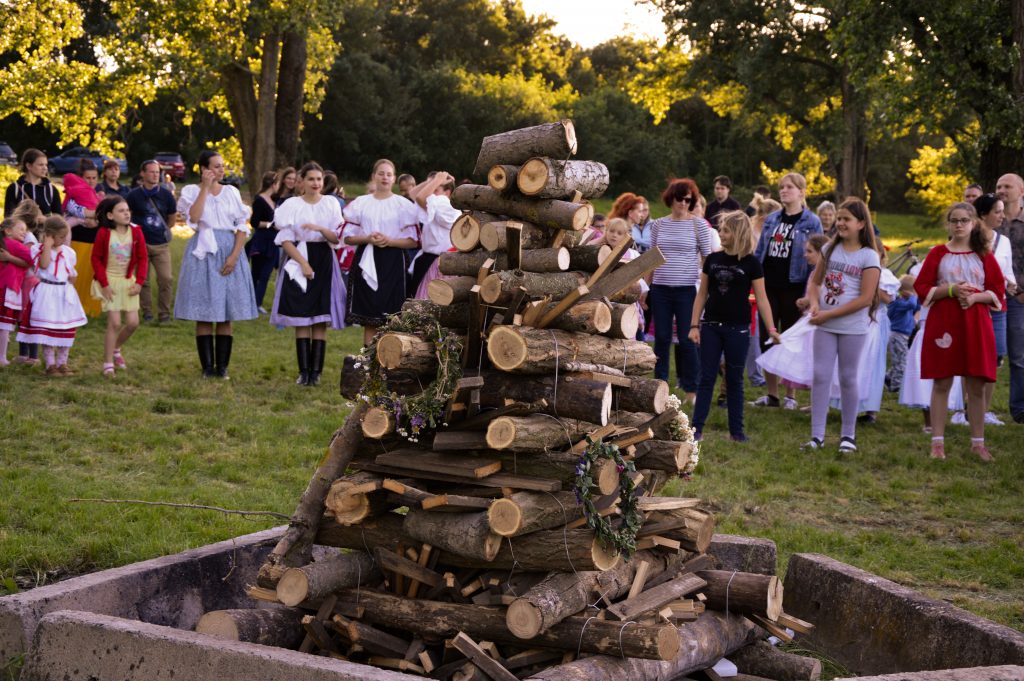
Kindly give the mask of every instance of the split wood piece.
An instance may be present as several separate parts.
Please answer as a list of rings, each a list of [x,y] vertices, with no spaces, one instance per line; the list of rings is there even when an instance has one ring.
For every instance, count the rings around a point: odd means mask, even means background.
[[[492,569],[519,569],[529,571],[559,570],[564,571],[605,571],[613,568],[621,562],[621,555],[603,545],[589,529],[554,529],[539,531],[513,538],[502,538],[501,549],[492,561],[487,562],[447,553],[445,559],[449,564],[466,567],[486,567]]]
[[[332,593],[326,597],[317,610],[315,616],[304,616],[301,621],[306,633],[298,650],[307,653],[312,652],[315,647],[328,648],[333,648],[330,638],[323,626],[323,622],[328,620],[335,608],[338,600],[336,595]]]
[[[535,156],[544,156],[554,158],[567,158],[576,154],[577,142],[572,120],[564,119],[559,121],[508,131],[485,137],[482,141],[473,173],[477,177],[481,177],[495,165],[504,164],[519,165]]]
[[[684,553],[685,558],[681,559],[674,569],[665,571],[651,577],[647,583],[647,588],[652,588],[668,581],[681,574],[694,573],[703,570],[716,569],[717,563],[713,557],[706,554]],[[702,593],[697,593],[696,598],[702,602],[707,599]]]
[[[629,433],[610,439],[608,443],[617,446],[620,450],[624,450],[635,445],[654,438],[652,429],[644,429],[644,430]]]
[[[633,582],[627,595],[627,599],[633,599],[643,592],[650,569],[651,565],[648,561],[641,561],[637,567]]]
[[[489,476],[501,470],[501,462],[438,452],[428,452],[420,450],[397,450],[378,455],[374,462],[380,465],[400,467],[412,471],[423,471],[436,472],[467,479],[477,479]]]
[[[688,550],[703,553],[707,551],[713,537],[715,528],[715,519],[714,515],[696,508],[682,508],[670,510],[661,510],[651,514],[651,520],[657,522],[669,520],[681,520],[683,525],[675,529],[664,532],[664,536],[680,541],[683,547]],[[778,606],[781,608],[781,598]]]
[[[477,249],[481,244],[482,225],[502,219],[499,216],[478,211],[465,211],[453,224],[450,233],[450,239],[453,246],[461,252],[468,252]]]
[[[595,244],[591,245],[583,245],[575,246],[569,249],[570,257],[570,269],[577,271],[594,272],[606,261],[612,251],[611,247],[601,244]]]
[[[423,667],[408,660],[401,658],[396,658],[377,656],[369,656],[367,659],[367,664],[373,666],[401,671],[406,671],[421,675],[425,673]]]
[[[542,273],[526,271],[498,271],[486,277],[480,288],[480,296],[486,304],[499,305],[510,300],[512,294],[522,288],[529,297],[541,297],[548,296],[554,299],[563,298],[582,284],[584,274],[573,272],[552,272]]]
[[[522,252],[519,268],[510,267],[508,254],[503,251],[493,255],[483,250],[479,250],[467,253],[455,252],[440,253],[438,260],[440,273],[447,276],[477,276],[481,267],[486,260],[493,259],[497,270],[519,269],[534,273],[551,273],[564,272],[569,269],[570,255],[567,248],[539,248]]]
[[[461,631],[474,638],[509,644],[521,644],[520,640],[510,633],[505,625],[504,608],[406,599],[374,591],[348,589],[339,592],[339,600],[347,602],[358,602],[366,608],[364,621],[412,632],[422,636],[452,636]],[[621,624],[580,616],[564,621],[529,641],[531,647],[576,651],[652,659],[672,658],[678,653],[679,637],[672,625],[646,626],[632,625],[622,630]]]
[[[424,491],[414,487],[405,482],[391,478],[385,478],[382,482],[382,487],[387,490],[401,497],[403,501],[413,504],[421,503],[432,496],[429,492]]]
[[[564,198],[573,196],[574,200],[598,198],[607,190],[610,180],[608,168],[600,162],[579,160],[559,160],[543,157],[536,157],[528,160],[519,168],[516,182],[520,192],[525,195],[540,198]]]
[[[683,599],[671,603],[667,606],[670,611],[669,618],[672,619],[692,621],[705,611],[705,607],[703,603],[694,599]]]
[[[472,481],[484,487],[556,492],[562,489],[562,481],[542,478],[534,476],[503,473],[499,473]],[[422,471],[406,469],[399,467],[359,461],[353,465],[354,468],[399,477],[408,477],[413,476],[422,479],[453,483],[467,483],[467,478],[431,471]],[[409,450],[416,452],[421,450]]]
[[[355,621],[337,614],[332,617],[335,629],[353,644],[358,644],[370,654],[402,659],[411,644],[406,640],[382,631],[360,621]]]
[[[510,672],[486,652],[472,639],[460,630],[451,641],[453,647],[463,654],[495,681],[518,681],[517,677]]]
[[[535,666],[552,664],[556,660],[560,660],[562,656],[562,652],[540,649],[531,649],[517,653],[506,658],[505,663],[506,668],[512,670]]]
[[[593,286],[606,274],[614,269],[619,263],[632,243],[632,238],[626,237],[612,248],[607,256],[598,267],[593,272],[587,281],[588,288]]]
[[[617,340],[599,336],[572,333],[550,329],[535,329],[503,326],[492,330],[488,340],[488,356],[497,368],[511,373],[524,374],[541,374],[554,372],[560,364],[571,362],[586,362],[598,364],[611,361],[617,367],[623,367],[626,375],[643,375],[652,372],[657,359],[650,345],[636,340]]]
[[[358,472],[346,476],[333,483],[324,504],[339,524],[357,524],[367,518],[385,511],[388,507],[387,493],[381,490],[382,476],[364,472]]]
[[[751,645],[740,649],[729,656],[729,660],[735,664],[739,672],[774,679],[778,681],[818,681],[821,677],[822,665],[820,660],[790,653],[781,650],[764,641],[756,641]]]
[[[320,600],[340,588],[365,586],[374,584],[381,580],[381,575],[372,557],[363,551],[362,552],[339,553],[330,558],[287,570],[278,583],[276,592],[278,600],[285,605],[294,606],[304,602]]]
[[[604,298],[615,299],[617,294],[628,289],[650,272],[665,264],[666,260],[659,248],[653,247],[636,258],[623,264],[589,287],[591,291],[588,298]]]
[[[639,301],[642,291],[639,281],[636,281],[622,289],[615,294],[610,296],[597,296],[597,298],[608,300],[613,303],[626,304],[634,304]],[[587,296],[589,298],[595,296]]]
[[[635,339],[640,325],[640,314],[637,308],[636,304],[627,304],[614,302],[610,303],[612,315],[612,321],[610,329],[604,334],[612,338],[623,339]]]
[[[647,511],[674,511],[682,509],[692,509],[702,504],[701,499],[672,497],[642,497],[637,500],[637,506],[640,510]]]
[[[513,221],[497,221],[480,224],[479,246],[490,252],[506,251],[507,245],[507,236],[506,227],[512,224],[520,225],[520,247],[525,250],[546,248],[550,247],[551,238],[548,231],[526,221]]]
[[[434,279],[428,283],[427,294],[430,301],[439,305],[446,306],[456,303],[468,302],[471,297],[471,290],[476,284],[476,277],[467,275]]]
[[[558,229],[581,231],[591,223],[594,213],[593,204],[547,199],[540,200],[522,196],[507,196],[488,186],[467,184],[456,187],[451,197],[453,206],[460,209],[468,209],[508,215],[509,217],[527,221],[549,230]]]
[[[482,406],[499,406],[499,401],[510,399],[522,402],[544,401],[544,406],[533,411],[571,419],[586,419],[604,425],[610,418],[613,396],[612,389],[608,383],[578,378],[574,376],[559,375],[557,381],[554,376],[537,376],[526,382],[522,377],[499,372],[489,372],[484,374],[485,388],[482,392]],[[550,448],[560,448],[559,443],[549,442]],[[557,425],[556,421],[545,419],[553,425]],[[564,432],[559,442],[565,442]],[[489,419],[491,424],[500,417]]]
[[[649,535],[637,540],[636,545],[637,549],[651,549],[661,547],[673,551],[677,551],[681,549],[681,541],[658,535]]]
[[[481,393],[484,404],[481,406],[485,409],[475,416],[465,419],[450,427],[459,430],[465,430],[486,429],[487,424],[499,417],[507,415],[520,416],[540,412],[546,412],[548,405],[547,400],[541,399],[530,402],[516,402],[506,403],[502,406],[491,408],[487,407],[489,397],[493,397],[488,390]]]
[[[549,449],[558,450],[570,447],[601,426],[596,424],[565,418],[561,419],[537,414],[525,417],[501,417],[491,422],[488,428],[486,439],[488,446],[493,449],[521,452],[544,452]]]
[[[703,591],[707,598],[706,605],[711,609],[724,611],[728,604],[728,612],[746,615],[761,615],[773,622],[777,620],[782,611],[783,601],[783,586],[777,576],[722,570],[707,570],[696,573],[709,584]]]
[[[377,547],[374,552],[378,565],[382,570],[406,577],[415,583],[425,584],[431,587],[435,587],[443,583],[442,575],[421,565],[418,561],[414,561],[382,547]]]
[[[489,509],[494,500],[484,497],[478,497],[443,493],[424,500],[421,504],[423,510],[447,511],[470,510],[485,510]]]
[[[763,628],[770,636],[774,636],[784,643],[792,642],[794,637],[790,632],[765,617],[758,615],[750,615],[751,620]]]
[[[463,451],[485,449],[487,448],[486,436],[483,432],[466,430],[451,430],[437,432],[434,437],[432,446],[435,451]]]
[[[499,164],[491,167],[487,174],[488,185],[496,190],[504,193],[508,193],[514,191],[516,187],[516,182],[520,167],[516,165]]]
[[[345,423],[333,436],[327,452],[304,491],[284,533],[259,570],[256,584],[265,588],[275,588],[279,574],[275,575],[275,570],[310,563],[312,547],[323,515],[325,498],[333,481],[342,476],[352,459],[359,439],[361,422],[366,409],[365,403],[359,403],[346,419]]]
[[[446,306],[438,305],[428,300],[410,299],[404,302],[400,311],[408,311],[435,318],[443,327],[459,330],[466,330],[469,320],[469,303],[453,303]],[[389,377],[389,387],[391,384],[391,371]]]
[[[366,375],[366,361],[362,357],[349,355],[344,358],[340,381],[340,394],[348,400],[356,400],[359,393],[362,389]],[[410,372],[390,371],[387,376],[386,383],[389,392],[394,392],[400,395],[416,394],[422,392],[424,384],[422,378]],[[431,305],[428,301],[408,301],[408,303],[416,302]],[[468,314],[468,308],[464,309]]]
[[[486,512],[458,513],[434,513],[413,508],[406,515],[403,524],[403,532],[407,535],[445,551],[473,560],[474,564],[492,562],[499,553],[503,538],[490,531]]]
[[[793,630],[799,633],[810,634],[814,627],[812,623],[799,619],[782,611],[777,619],[779,625]]]
[[[592,300],[576,303],[548,321],[546,316],[542,317],[541,321],[537,326],[541,328],[549,327],[565,331],[592,334],[604,334],[612,328],[613,317],[610,305],[603,301]],[[557,306],[553,305],[548,307],[548,312],[553,311]],[[582,292],[586,290],[585,287],[579,287],[578,291]]]
[[[364,436],[370,439],[381,439],[396,431],[396,422],[393,414],[389,411],[380,407],[371,407],[366,411],[362,420],[361,429]]]
[[[268,589],[250,584],[245,590],[247,596],[255,600],[273,603],[279,603],[279,601],[275,589]]]
[[[646,612],[659,610],[672,601],[699,590],[705,587],[707,582],[698,576],[691,574],[684,574],[662,584],[647,590],[634,597],[618,603],[606,610],[610,615],[622,621],[634,619]]]
[[[528,677],[528,681],[621,681],[626,678],[635,681],[666,681],[683,677],[690,673],[713,666],[717,661],[754,640],[758,631],[757,627],[743,617],[728,617],[716,612],[707,612],[697,620],[677,629],[680,646],[678,655],[669,661],[661,662],[649,660],[624,658],[606,654],[583,658],[560,666],[552,667]],[[625,635],[636,625],[628,625],[623,630]]]
[[[304,634],[301,624],[304,613],[300,608],[270,608],[238,609],[219,610],[207,612],[199,619],[195,629],[197,633],[209,635],[224,639],[292,649],[297,648],[301,642]]]
[[[644,378],[634,378],[629,390],[617,390],[615,396],[615,407],[619,410],[634,412],[646,412],[654,414],[661,414],[667,409],[668,397],[672,394],[666,381],[658,379]]]
[[[494,500],[490,505],[487,516],[491,531],[501,536],[512,537],[565,525],[581,517],[582,511],[576,500],[574,492],[562,492],[553,494],[530,492],[518,492],[508,497]]]
[[[554,320],[568,311],[588,290],[585,285],[581,285],[574,290],[566,294],[562,300],[552,306],[543,313],[535,325],[538,328],[542,329],[551,324]]]

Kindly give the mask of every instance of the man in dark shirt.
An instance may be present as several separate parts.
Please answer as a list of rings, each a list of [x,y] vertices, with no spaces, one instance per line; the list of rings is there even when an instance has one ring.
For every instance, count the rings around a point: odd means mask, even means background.
[[[718,218],[720,214],[742,209],[740,205],[735,199],[731,198],[730,194],[732,187],[732,180],[727,176],[722,175],[714,178],[714,188],[715,200],[708,205],[705,213],[705,217],[714,228],[718,229]]]
[[[127,199],[132,215],[132,222],[141,226],[149,253],[150,273],[140,292],[140,303],[145,321],[152,321],[152,293],[149,285],[154,272],[157,280],[159,321],[163,323],[171,321],[171,303],[173,288],[173,279],[170,248],[171,228],[175,223],[177,210],[174,196],[160,185],[160,166],[154,159],[141,164],[141,184],[129,192]]]

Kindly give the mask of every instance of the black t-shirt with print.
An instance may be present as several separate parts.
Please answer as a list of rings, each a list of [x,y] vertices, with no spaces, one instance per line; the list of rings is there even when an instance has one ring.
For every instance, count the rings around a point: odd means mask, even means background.
[[[763,264],[764,274],[766,286],[779,287],[789,286],[790,280],[790,263],[792,255],[793,230],[803,211],[792,215],[782,213],[780,223],[767,247]]]
[[[730,324],[749,325],[751,321],[751,311],[748,297],[753,281],[764,277],[761,265],[757,258],[751,254],[742,258],[720,251],[708,255],[705,259],[703,269],[708,281],[708,296],[703,316],[704,321]]]

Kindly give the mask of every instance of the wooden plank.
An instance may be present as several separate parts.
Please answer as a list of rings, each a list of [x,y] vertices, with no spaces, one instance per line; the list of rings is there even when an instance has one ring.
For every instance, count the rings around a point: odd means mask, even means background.
[[[455,509],[468,509],[485,510],[489,508],[493,500],[485,497],[476,497],[451,494],[446,493],[437,495],[423,501],[421,505],[424,510],[437,509],[443,507]]]
[[[618,293],[631,285],[666,262],[664,255],[657,247],[653,247],[637,258],[621,266],[600,281],[590,286],[590,292],[583,300],[597,298],[612,298]]]
[[[693,508],[698,506],[702,503],[700,499],[690,498],[666,497],[642,497],[637,500],[638,508],[643,511],[648,511],[671,510]]]
[[[626,237],[612,249],[606,260],[600,264],[585,284],[588,289],[591,289],[605,274],[613,269],[619,262],[625,253],[632,244],[632,237]]]
[[[325,621],[332,615],[338,600],[336,594],[331,594],[322,602],[317,611],[314,619],[319,622]],[[307,634],[300,646],[299,651],[309,653],[319,644],[314,640],[314,636],[310,633],[310,629],[306,628]],[[319,630],[314,630],[319,635]]]
[[[416,452],[416,455],[408,451],[388,452],[378,455],[374,462],[380,465],[397,466],[410,470],[417,471],[425,470],[463,478],[474,479],[483,478],[501,471],[501,462],[441,453],[437,452]]]
[[[488,448],[485,432],[464,430],[447,430],[435,433],[432,447],[436,451],[468,451]]]
[[[627,596],[627,600],[637,597],[643,591],[651,565],[648,561],[641,561],[636,570],[633,582]]]
[[[417,562],[419,566],[432,572],[437,573],[433,571],[433,566],[436,562],[438,552],[433,551],[433,547],[428,544],[423,544]],[[416,598],[421,581],[414,581],[410,586],[408,594],[408,598]],[[411,659],[407,654],[405,659]]]
[[[387,478],[382,481],[382,487],[408,500],[419,503],[433,495],[425,491],[420,490],[398,480]]]
[[[504,666],[508,669],[519,669],[536,665],[551,663],[562,658],[562,651],[537,649],[526,650],[506,658]]]
[[[360,645],[368,652],[373,655],[378,655],[403,658],[410,645],[408,641],[382,631],[362,622],[347,619],[340,615],[335,615],[333,619],[335,626],[344,628],[347,632],[347,636],[349,640]]]
[[[453,646],[475,664],[495,681],[518,681],[517,677],[510,672],[503,666],[491,657],[463,632],[459,632],[452,640]]]
[[[626,376],[604,373],[593,371],[586,371],[570,374],[574,377],[590,380],[608,383],[620,388],[631,389],[633,383],[632,379]]]
[[[589,438],[594,441],[598,441],[615,432],[618,427],[612,423],[595,430],[589,434]],[[583,438],[572,447],[570,451],[575,454],[582,454],[586,449],[588,445],[587,438]]]
[[[385,549],[377,547],[374,552],[377,562],[381,569],[404,576],[432,587],[439,585],[443,582],[443,576],[435,571],[430,570],[416,562]]]
[[[590,291],[586,285],[579,287],[568,294],[539,320],[534,326],[540,329],[544,328],[549,324],[557,317],[568,309]]]
[[[562,485],[560,481],[532,476],[499,473],[475,480],[475,484],[487,487],[499,488],[508,487],[519,490],[540,491],[549,491],[554,492],[561,491]],[[467,478],[438,472],[407,469],[396,466],[360,462],[352,464],[353,469],[363,470],[401,477],[415,477],[443,482],[462,483],[467,482]]]
[[[751,618],[761,627],[784,642],[790,642],[794,639],[784,628],[762,616],[758,615],[752,615]]]
[[[546,296],[540,300],[529,303],[522,317],[522,325],[531,327],[535,325],[538,319],[550,302],[550,297]]]
[[[508,221],[505,226],[506,238],[506,253],[508,264],[508,269],[517,270],[521,270],[521,260],[522,254],[521,249],[522,223]]]
[[[616,445],[621,449],[653,438],[655,433],[650,429],[642,430],[634,434],[619,438],[610,440],[610,444]]]
[[[707,582],[693,574],[683,575],[663,584],[645,591],[633,598],[629,598],[607,609],[609,615],[623,621],[634,619],[638,616],[649,611],[656,611],[662,608],[667,604],[681,597],[707,586]]]
[[[814,626],[813,624],[783,612],[778,618],[777,623],[781,626],[791,629],[799,633],[810,634]]]
[[[642,550],[651,549],[659,546],[672,550],[677,551],[681,549],[681,541],[658,535],[648,535],[636,542],[637,550]]]

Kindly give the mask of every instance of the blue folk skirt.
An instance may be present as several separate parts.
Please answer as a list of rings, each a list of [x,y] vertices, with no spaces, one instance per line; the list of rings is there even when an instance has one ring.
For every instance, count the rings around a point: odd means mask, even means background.
[[[247,259],[241,253],[232,272],[225,276],[220,273],[228,256],[234,247],[235,233],[227,230],[213,230],[218,246],[217,253],[208,253],[202,260],[193,255],[198,233],[191,238],[186,245],[179,276],[174,311],[176,319],[203,322],[219,322],[249,320],[258,318],[258,312],[251,272]]]

